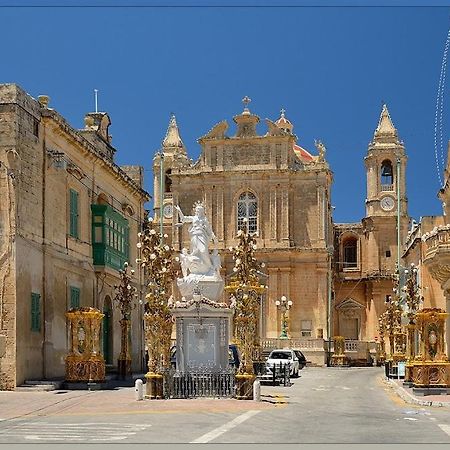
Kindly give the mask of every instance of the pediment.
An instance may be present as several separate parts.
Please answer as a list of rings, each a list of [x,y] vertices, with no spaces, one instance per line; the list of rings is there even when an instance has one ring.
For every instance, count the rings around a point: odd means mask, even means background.
[[[336,304],[336,309],[362,309],[365,307],[362,304],[350,298],[344,300],[337,305]]]

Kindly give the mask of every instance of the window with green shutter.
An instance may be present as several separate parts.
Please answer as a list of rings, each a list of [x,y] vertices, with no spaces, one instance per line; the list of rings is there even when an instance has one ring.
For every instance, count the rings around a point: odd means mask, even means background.
[[[80,289],[76,287],[70,287],[70,309],[75,308],[79,308],[80,306]]]
[[[40,309],[40,294],[35,293],[31,293],[31,331],[37,331],[39,332],[41,328]]]
[[[69,233],[71,237],[79,238],[79,193],[71,188],[69,194],[70,216]]]

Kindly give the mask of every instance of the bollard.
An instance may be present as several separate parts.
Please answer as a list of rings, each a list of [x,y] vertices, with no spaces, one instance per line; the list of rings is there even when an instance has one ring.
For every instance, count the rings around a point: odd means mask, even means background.
[[[261,387],[260,380],[256,379],[253,384],[253,400],[256,401],[261,401]]]
[[[137,401],[143,400],[143,382],[141,379],[137,379],[135,382],[135,386],[136,398]]]

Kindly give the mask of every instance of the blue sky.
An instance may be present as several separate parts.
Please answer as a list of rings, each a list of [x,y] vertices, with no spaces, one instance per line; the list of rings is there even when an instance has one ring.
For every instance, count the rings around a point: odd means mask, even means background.
[[[437,194],[439,187],[434,158],[434,125],[437,90],[444,46],[450,22],[450,7],[404,7],[394,8],[372,7],[200,8],[185,7],[157,8],[0,8],[3,38],[8,37],[8,45],[2,47],[0,82],[16,82],[33,96],[48,94],[51,98],[50,106],[58,110],[75,127],[82,128],[84,114],[94,109],[93,88],[99,89],[99,109],[107,111],[112,119],[111,133],[117,150],[116,163],[121,164],[139,164],[145,166],[146,188],[152,190],[152,159],[163,139],[171,112],[175,113],[190,158],[197,159],[200,148],[195,140],[224,118],[232,125],[232,116],[241,112],[243,95],[251,97],[250,109],[262,118],[276,119],[282,106],[294,124],[299,144],[315,153],[314,139],[320,139],[327,145],[327,157],[334,173],[332,196],[335,222],[359,221],[364,215],[365,185],[364,157],[379,117],[382,101],[386,102],[408,155],[407,184],[410,214],[415,217],[440,214],[442,210]],[[450,113],[444,110],[444,144],[449,138]],[[445,109],[449,107],[449,73],[445,91]]]

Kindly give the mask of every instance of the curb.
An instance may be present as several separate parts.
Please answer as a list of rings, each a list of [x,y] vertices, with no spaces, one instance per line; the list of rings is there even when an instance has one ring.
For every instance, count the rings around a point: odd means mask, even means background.
[[[428,401],[424,400],[420,400],[415,397],[404,389],[404,388],[400,386],[393,380],[384,378],[384,381],[388,383],[395,391],[398,396],[408,403],[417,405],[422,406],[445,407],[450,407],[450,402]]]

